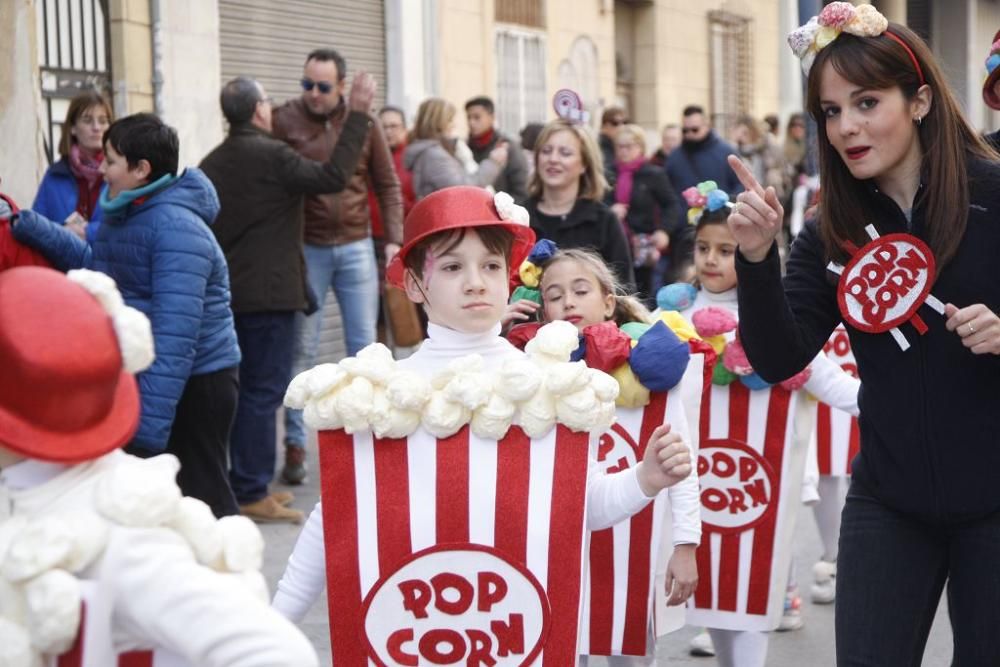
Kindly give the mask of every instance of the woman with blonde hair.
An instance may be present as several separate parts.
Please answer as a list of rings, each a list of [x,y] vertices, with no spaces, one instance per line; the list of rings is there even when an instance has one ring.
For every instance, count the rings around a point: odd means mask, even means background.
[[[457,153],[458,142],[455,125],[456,107],[442,98],[427,98],[419,106],[414,126],[403,158],[405,168],[412,173],[414,191],[418,200],[437,190],[456,185],[472,185],[486,187],[492,184],[507,162],[508,148],[506,143],[498,145],[480,165],[475,173],[469,173]]]
[[[635,282],[630,251],[622,225],[611,210],[602,202],[607,187],[601,153],[591,132],[585,126],[563,119],[550,121],[542,130],[536,143],[533,175],[529,184],[529,198],[525,205],[530,214],[531,226],[539,238],[548,238],[562,248],[590,248],[597,252],[613,269],[629,291],[633,291]]]

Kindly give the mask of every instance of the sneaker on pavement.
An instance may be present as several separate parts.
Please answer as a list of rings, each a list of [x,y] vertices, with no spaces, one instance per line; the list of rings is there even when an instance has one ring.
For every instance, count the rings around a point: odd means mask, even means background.
[[[835,562],[831,562],[820,560],[813,565],[814,581],[810,588],[810,592],[812,601],[817,604],[829,604],[835,602],[835,591],[837,566]]]
[[[783,615],[776,630],[780,632],[799,630],[804,626],[804,620],[801,615],[801,598],[798,591],[798,586],[790,586],[786,592]]]
[[[292,485],[302,485],[306,479],[307,471],[305,462],[306,456],[304,447],[293,445],[286,442],[285,451],[285,463],[280,475],[282,480],[287,484]]]
[[[280,506],[287,506],[294,501],[294,494],[288,491],[274,491],[269,494]]]
[[[710,635],[706,629],[702,629],[698,634],[693,637],[690,641],[689,647],[690,655],[698,657],[712,657],[716,655],[713,643]]]
[[[271,523],[286,522],[300,524],[304,521],[304,515],[301,511],[287,508],[283,506],[272,496],[265,496],[262,500],[240,506],[240,513],[258,523]]]

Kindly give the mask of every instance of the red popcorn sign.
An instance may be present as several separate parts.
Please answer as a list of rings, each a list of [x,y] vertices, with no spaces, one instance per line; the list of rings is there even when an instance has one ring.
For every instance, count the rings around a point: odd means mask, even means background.
[[[851,474],[851,462],[860,450],[860,436],[857,418],[847,413],[820,402],[816,403],[816,426],[813,435],[815,441],[819,473],[825,476],[847,476]],[[847,332],[843,326],[839,326],[833,333],[824,347],[825,354],[845,371],[854,377],[858,377],[857,367]]]
[[[370,591],[364,606],[364,628],[369,650],[378,665],[462,664],[472,667],[500,665],[530,665],[542,648],[549,624],[549,608],[545,592],[535,577],[522,566],[511,562],[494,549],[472,544],[458,547],[435,547],[416,554]]]
[[[916,312],[925,303],[943,315],[944,305],[929,293],[935,277],[935,260],[929,247],[917,237],[906,234],[892,234],[880,237],[872,225],[865,228],[872,240],[860,249],[851,246],[853,257],[845,267],[832,263],[828,268],[840,275],[838,290],[838,302],[842,317],[847,324],[867,333],[890,333],[904,351],[910,346],[898,327],[908,320],[921,335],[927,331],[927,326]]]
[[[739,532],[752,528],[767,517],[773,509],[773,500],[776,477],[769,463],[754,450],[744,443],[733,440],[709,440],[702,443],[697,460],[698,475],[701,487],[702,520],[704,529],[720,532]]]

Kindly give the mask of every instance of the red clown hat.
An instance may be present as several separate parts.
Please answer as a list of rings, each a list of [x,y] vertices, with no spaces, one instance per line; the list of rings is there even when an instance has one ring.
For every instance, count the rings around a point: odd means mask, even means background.
[[[526,218],[523,222],[512,220],[512,212],[502,205],[503,212],[498,211],[496,199],[505,197],[502,192],[496,197],[484,189],[473,186],[454,186],[434,192],[418,202],[409,213],[404,224],[404,244],[387,267],[386,278],[388,282],[400,288],[404,287],[404,264],[406,256],[419,241],[435,233],[447,230],[487,226],[502,226],[514,234],[514,241],[509,266],[511,273],[515,272],[531,250],[535,240],[535,235],[528,225]]]
[[[139,417],[139,396],[135,378],[125,371],[117,337],[110,317],[93,295],[58,271],[40,267],[17,267],[0,274],[0,446],[28,458],[65,463],[75,463],[95,458],[126,444],[136,429]]]

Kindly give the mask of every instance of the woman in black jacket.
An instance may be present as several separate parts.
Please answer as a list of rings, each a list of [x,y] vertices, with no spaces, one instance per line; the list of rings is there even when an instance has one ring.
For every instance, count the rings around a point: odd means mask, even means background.
[[[530,214],[531,226],[538,238],[547,238],[564,248],[580,247],[594,249],[611,266],[627,289],[634,290],[635,283],[631,255],[622,225],[602,200],[607,187],[600,151],[594,138],[584,126],[560,119],[548,123],[541,132],[536,143],[534,173],[529,184],[529,198],[525,205]]]
[[[667,251],[679,217],[679,201],[665,171],[647,160],[644,131],[638,125],[628,124],[620,127],[615,136],[615,187],[609,191],[606,201],[619,220],[626,225],[629,236],[639,297],[651,306],[658,285],[653,285],[654,269],[661,255]]]
[[[830,261],[848,266],[846,279],[856,288],[839,295],[863,387],[859,395],[861,443],[841,528],[836,617],[838,665],[919,665],[927,635],[946,581],[955,641],[954,665],[1000,665],[1000,482],[1000,412],[996,409],[1000,390],[1000,287],[995,268],[1000,246],[1000,165],[988,161],[989,151],[964,117],[927,45],[906,27],[886,22],[871,8],[857,11],[854,35],[845,31],[816,54],[808,82],[808,109],[818,124],[822,181],[818,223],[809,223],[793,244],[782,289],[775,237],[781,225],[782,209],[772,188],[765,191],[737,160],[729,160],[747,187],[728,221],[738,241],[740,335],[754,369],[767,380],[777,380],[803,368],[820,349],[841,318],[836,274],[826,268]],[[868,224],[880,235],[903,234],[902,244],[926,243],[936,260],[936,278],[918,261],[907,268],[890,260],[892,250],[857,261],[860,273],[847,264],[869,240]],[[929,301],[914,311],[920,317],[897,324],[904,341],[883,328],[890,303],[920,303],[920,281],[930,281],[930,293],[946,306],[940,315]],[[789,37],[794,49],[804,55],[816,46],[807,25]],[[827,7],[819,22],[844,20]]]

